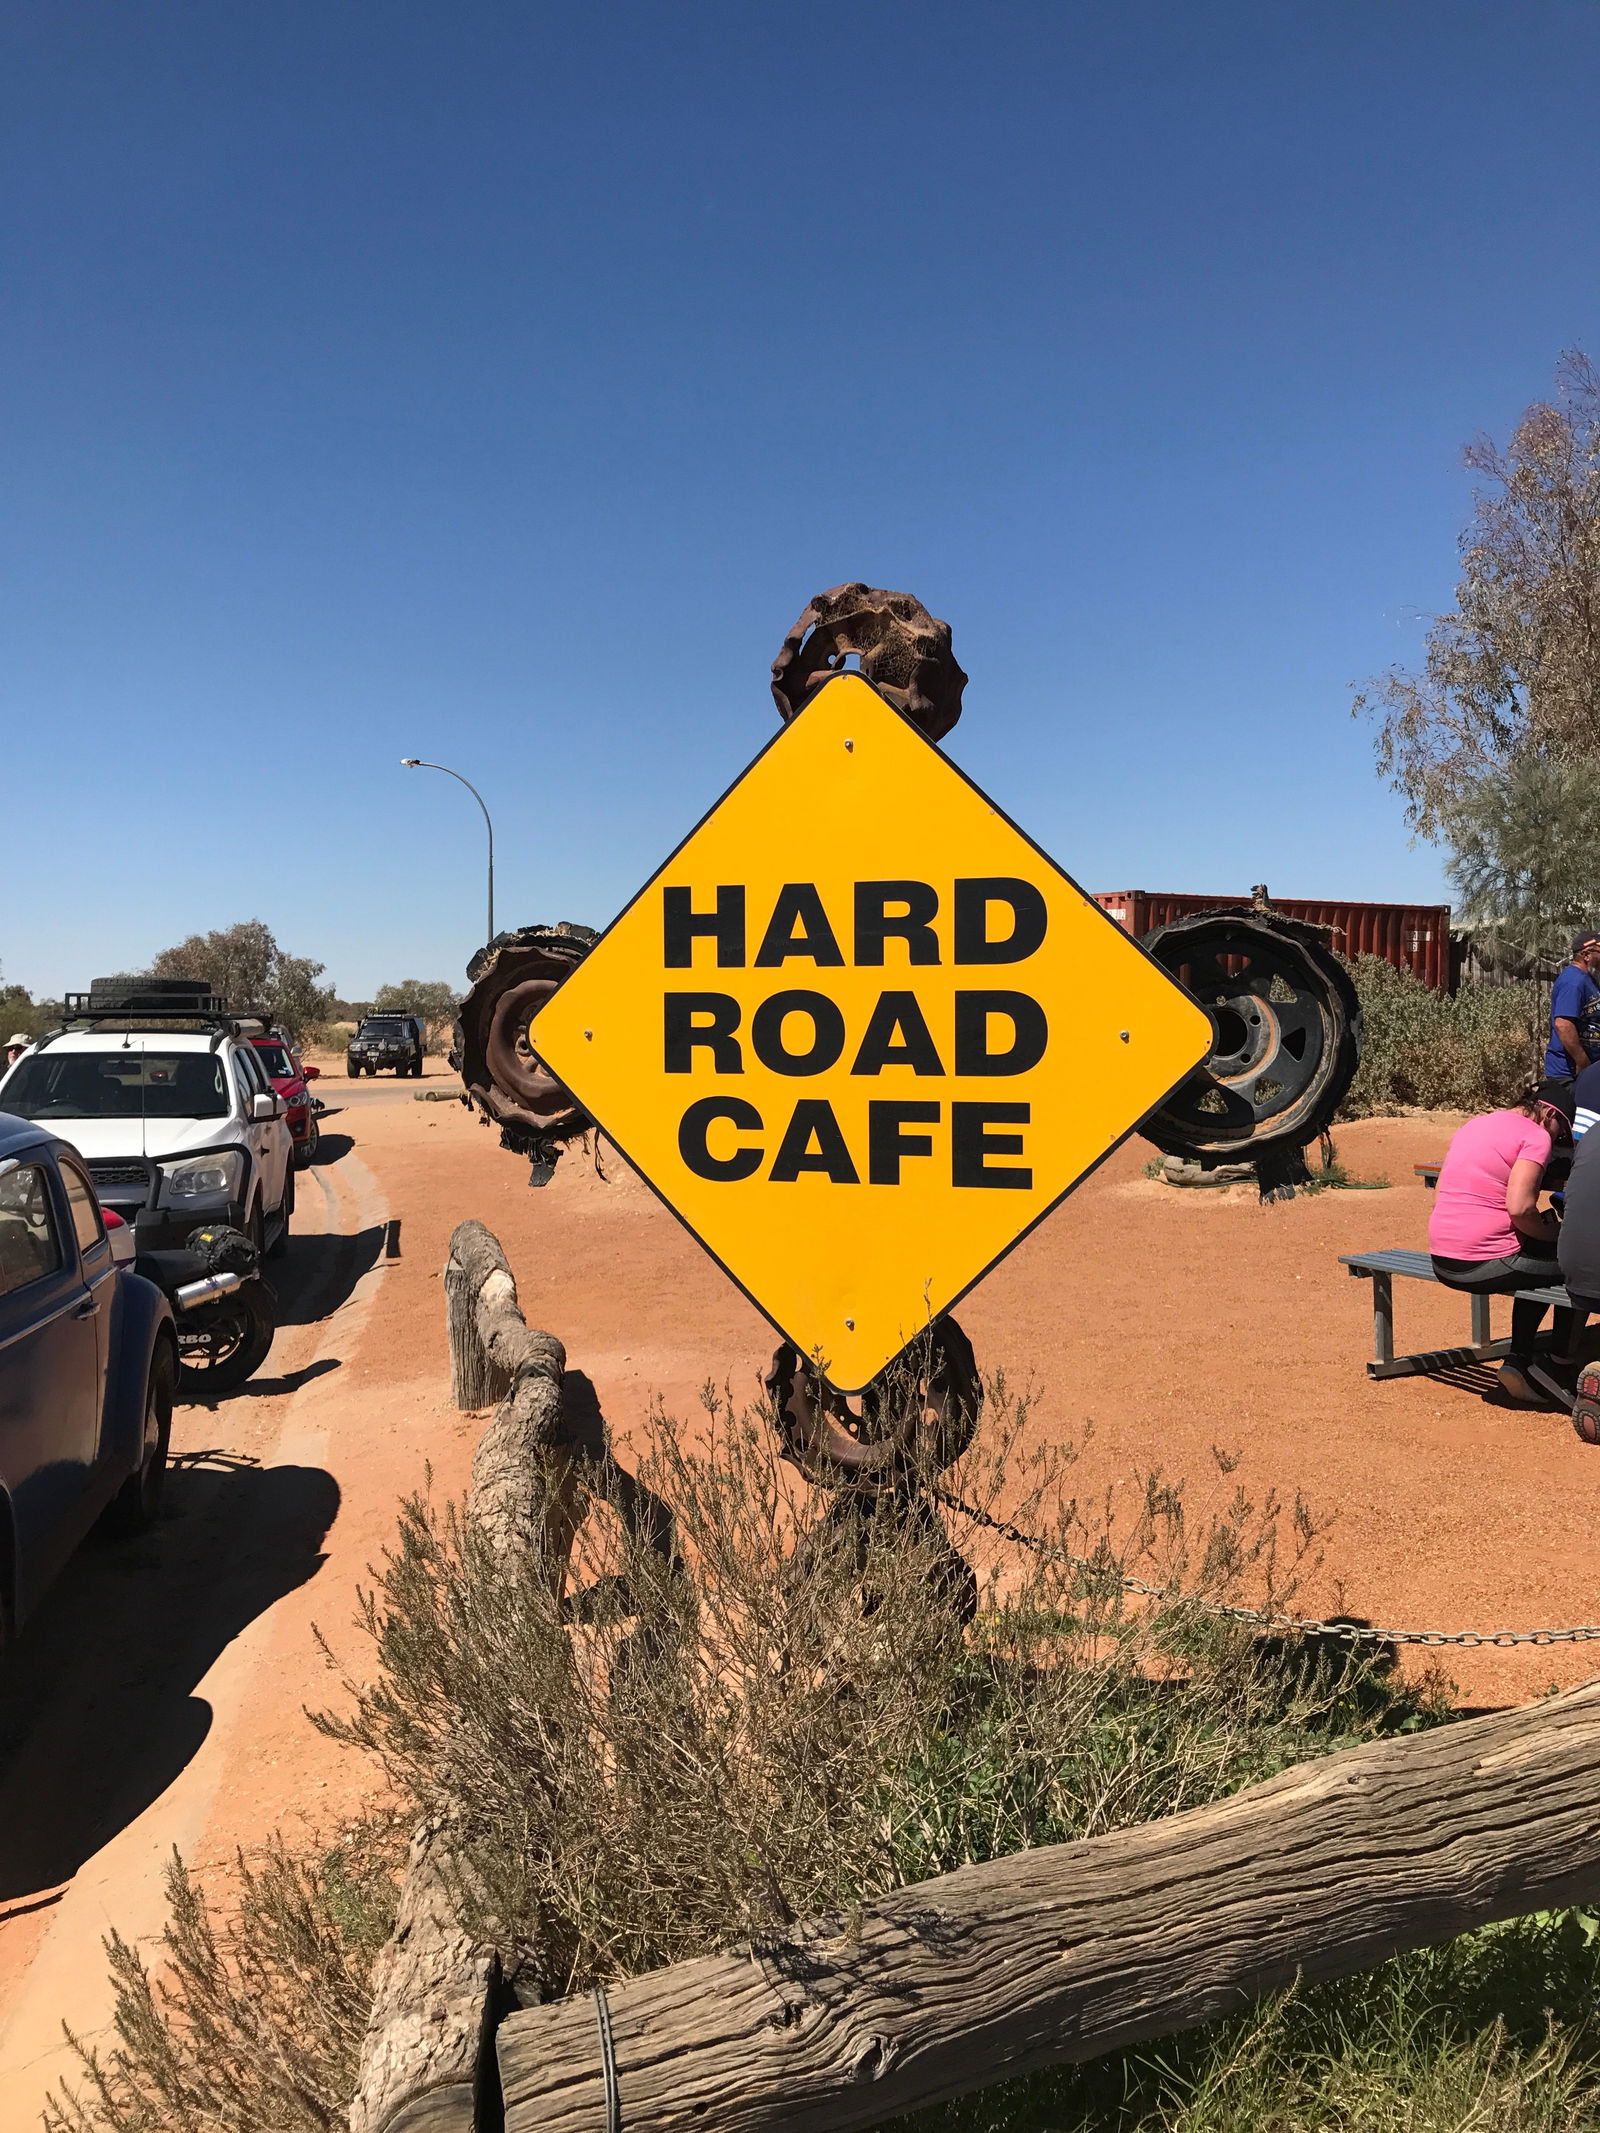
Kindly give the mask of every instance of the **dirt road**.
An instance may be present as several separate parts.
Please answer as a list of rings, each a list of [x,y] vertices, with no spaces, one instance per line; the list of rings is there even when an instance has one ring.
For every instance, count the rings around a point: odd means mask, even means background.
[[[256,1844],[275,1821],[333,1820],[366,1790],[367,1776],[310,1731],[300,1707],[322,1689],[310,1623],[326,1607],[334,1629],[344,1626],[355,1574],[382,1542],[401,1475],[437,1453],[440,1431],[411,1396],[396,1419],[378,1374],[365,1365],[384,1276],[387,1202],[342,1115],[329,1118],[320,1165],[301,1176],[290,1256],[273,1270],[282,1326],[262,1375],[214,1407],[179,1406],[167,1510],[156,1533],[132,1544],[86,1546],[27,1630],[0,1685],[0,2127],[34,2127],[43,2095],[71,2058],[63,2049],[62,2020],[94,2036],[110,2012],[100,1938],[112,1923],[137,1940],[155,1935],[162,1921],[161,1865],[174,1846],[201,1864]],[[446,1448],[461,1433],[445,1419]]]
[[[432,1467],[440,1493],[460,1486],[478,1424],[449,1408],[439,1275],[451,1226],[474,1213],[499,1233],[516,1267],[527,1317],[561,1335],[623,1441],[655,1396],[687,1415],[707,1377],[752,1391],[774,1343],[769,1327],[621,1163],[570,1156],[544,1191],[455,1104],[414,1102],[415,1083],[324,1081],[330,1106],[320,1164],[302,1178],[295,1239],[279,1272],[285,1323],[262,1378],[213,1407],[179,1409],[169,1516],[141,1543],[85,1549],[28,1631],[0,1686],[0,2133],[33,2127],[48,2083],[65,2068],[60,2022],[94,2035],[110,2011],[99,1941],[109,1923],[142,1940],[160,1928],[160,1867],[174,1845],[203,1867],[260,1845],[275,1825],[295,1834],[331,1824],[373,1785],[359,1759],[316,1736],[302,1713],[335,1693],[312,1627],[360,1663],[351,1623],[356,1586],[392,1531],[395,1503]],[[1418,1118],[1341,1128],[1340,1154],[1351,1171],[1394,1179],[1391,1191],[1330,1194],[1264,1210],[1250,1193],[1180,1193],[1143,1177],[1144,1143],[1124,1148],[961,1308],[983,1364],[1039,1381],[1041,1424],[1066,1437],[1094,1427],[1076,1476],[1086,1497],[1154,1464],[1189,1479],[1196,1505],[1236,1486],[1306,1493],[1319,1512],[1337,1512],[1317,1603],[1389,1623],[1518,1627],[1600,1620],[1592,1538],[1600,1511],[1600,1453],[1584,1451],[1564,1418],[1488,1406],[1471,1384],[1366,1380],[1371,1294],[1336,1265],[1339,1251],[1423,1241],[1428,1202],[1410,1167],[1443,1151],[1451,1122]],[[1593,1645],[1445,1656],[1466,1702],[1513,1702],[1600,1670]],[[1403,1346],[1465,1339],[1464,1301],[1405,1284],[1396,1300]],[[1224,1485],[1211,1447],[1242,1457]]]

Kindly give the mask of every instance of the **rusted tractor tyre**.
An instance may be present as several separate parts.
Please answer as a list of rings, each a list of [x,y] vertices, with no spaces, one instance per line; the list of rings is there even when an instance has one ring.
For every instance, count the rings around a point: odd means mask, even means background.
[[[815,596],[788,633],[772,666],[772,693],[782,721],[794,718],[812,691],[856,656],[860,672],[931,739],[937,742],[958,723],[967,676],[954,659],[949,625],[935,618],[912,596],[851,582]]]
[[[856,1406],[823,1379],[789,1342],[778,1347],[765,1382],[772,1404],[782,1452],[814,1484],[833,1488],[902,1489],[919,1478],[927,1480],[957,1459],[973,1440],[982,1405],[982,1386],[971,1344],[953,1317],[942,1317],[861,1394]]]
[[[1264,1192],[1305,1179],[1301,1150],[1329,1127],[1360,1066],[1362,1018],[1351,975],[1310,927],[1263,911],[1215,911],[1176,920],[1144,935],[1143,947],[1208,1010],[1217,1036],[1207,1060],[1139,1130],[1166,1154],[1196,1159],[1205,1167],[1244,1161],[1254,1164]]]
[[[532,925],[496,936],[468,965],[469,988],[455,1025],[450,1064],[460,1074],[470,1103],[501,1128],[501,1144],[517,1153],[553,1161],[564,1143],[588,1129],[592,1122],[561,1083],[548,1073],[527,1042],[530,1020],[587,953],[597,935],[591,928],[564,923],[552,926]]]

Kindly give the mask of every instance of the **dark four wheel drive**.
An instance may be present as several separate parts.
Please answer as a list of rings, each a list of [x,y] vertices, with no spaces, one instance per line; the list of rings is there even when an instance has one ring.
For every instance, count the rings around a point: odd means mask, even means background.
[[[354,1079],[364,1072],[375,1075],[381,1070],[393,1070],[397,1075],[422,1076],[426,1029],[420,1017],[398,1014],[367,1015],[348,1047],[347,1064],[349,1075]]]

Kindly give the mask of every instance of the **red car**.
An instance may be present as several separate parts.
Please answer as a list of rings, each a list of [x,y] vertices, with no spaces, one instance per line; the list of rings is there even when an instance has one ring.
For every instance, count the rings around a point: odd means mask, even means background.
[[[293,1160],[296,1168],[305,1169],[314,1160],[319,1134],[315,1103],[307,1084],[321,1073],[316,1066],[303,1066],[290,1043],[278,1032],[250,1038],[259,1055],[276,1094],[281,1098],[293,1141]]]

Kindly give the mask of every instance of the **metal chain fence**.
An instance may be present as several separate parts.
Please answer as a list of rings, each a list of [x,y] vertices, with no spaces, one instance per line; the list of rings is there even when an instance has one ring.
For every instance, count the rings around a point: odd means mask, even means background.
[[[1190,1603],[1203,1612],[1263,1629],[1339,1638],[1359,1645],[1488,1646],[1549,1645],[1600,1640],[1600,1626],[1481,1632],[1386,1628],[1297,1617],[1196,1599]],[[1122,1590],[1168,1602],[1183,1596],[1133,1576],[1109,1570],[1103,1563],[1077,1555],[990,1513],[931,1483],[928,1491],[942,1506],[1038,1555],[1067,1564],[1098,1580],[1115,1582]]]

